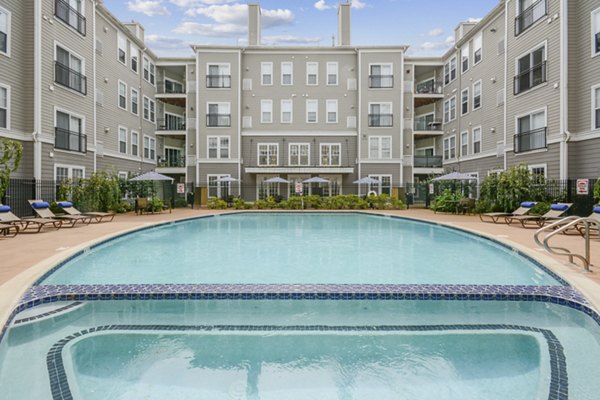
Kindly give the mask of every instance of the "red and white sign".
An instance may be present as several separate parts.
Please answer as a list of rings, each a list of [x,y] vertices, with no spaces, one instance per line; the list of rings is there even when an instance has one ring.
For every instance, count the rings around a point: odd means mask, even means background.
[[[183,183],[178,183],[176,189],[178,194],[184,194],[185,192],[185,184]]]
[[[295,186],[295,193],[301,195],[303,192],[303,184],[301,183],[296,183]]]
[[[589,195],[589,180],[587,179],[577,179],[576,184],[576,188],[578,196],[579,195]]]

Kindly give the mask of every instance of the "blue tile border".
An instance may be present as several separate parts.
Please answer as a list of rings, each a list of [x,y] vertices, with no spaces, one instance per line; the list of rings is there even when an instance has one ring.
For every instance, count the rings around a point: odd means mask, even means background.
[[[551,375],[549,389],[548,400],[568,400],[568,378],[563,347],[557,338],[550,330],[518,325],[474,324],[476,325],[416,325],[412,326],[392,325],[354,326],[306,325],[281,326],[273,325],[201,325],[197,326],[181,325],[109,325],[94,327],[75,333],[64,338],[55,343],[48,352],[46,357],[50,386],[53,400],[73,400],[69,384],[67,374],[64,368],[62,351],[67,344],[75,339],[95,332],[118,331],[179,331],[188,332],[192,331],[233,332],[243,331],[248,332],[306,331],[323,332],[419,332],[433,331],[437,332],[462,330],[466,331],[497,330],[515,330],[519,331],[541,333],[547,342]]]
[[[62,313],[83,304],[83,302],[72,302],[72,303],[45,313],[40,314],[20,319],[14,321],[14,325],[22,324],[25,323],[38,320],[43,319],[56,314]]]

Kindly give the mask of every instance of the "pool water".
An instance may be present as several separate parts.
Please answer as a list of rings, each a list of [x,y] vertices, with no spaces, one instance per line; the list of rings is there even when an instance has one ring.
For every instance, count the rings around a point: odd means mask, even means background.
[[[445,227],[403,219],[361,214],[341,213],[255,213],[226,215],[189,221],[145,230],[122,237],[92,249],[68,262],[44,280],[41,284],[136,284],[181,283],[318,284],[469,284],[556,285],[561,284],[536,264],[512,250],[487,239]]]

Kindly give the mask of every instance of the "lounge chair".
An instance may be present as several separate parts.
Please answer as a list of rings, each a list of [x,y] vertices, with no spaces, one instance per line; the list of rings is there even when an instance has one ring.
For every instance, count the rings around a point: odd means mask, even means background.
[[[0,234],[1,234],[6,237],[15,237],[19,232],[20,228],[18,225],[4,224],[0,224]]]
[[[103,222],[103,219],[110,218],[107,222],[111,222],[114,218],[115,214],[114,212],[90,212],[82,213],[74,207],[72,203],[63,201],[56,204],[65,212],[69,215],[74,216],[87,216],[91,217],[94,221],[98,223]]]
[[[35,233],[40,232],[42,228],[50,226],[56,229],[60,229],[62,225],[62,221],[54,219],[38,218],[28,218],[22,219],[18,217],[11,211],[11,207],[6,205],[0,205],[0,223],[17,226],[19,227],[19,232],[24,232],[30,228],[35,229]]]
[[[567,211],[572,207],[572,203],[559,203],[555,204],[552,204],[550,210],[546,213],[540,216],[530,216],[530,215],[510,217],[505,217],[507,224],[511,224],[516,221],[520,223],[523,228],[538,228],[543,227],[546,223],[550,223],[562,218]]]
[[[77,222],[81,222],[85,224],[91,223],[92,217],[80,215],[81,216],[61,215],[57,215],[52,212],[49,207],[50,207],[49,203],[44,201],[38,200],[28,200],[32,208],[39,217],[46,219],[51,219],[63,221],[63,225],[70,228],[74,227]]]
[[[591,221],[590,227],[590,231],[589,229],[590,234],[600,235],[600,205],[595,205],[592,212],[587,218],[590,223]],[[575,228],[581,236],[585,236],[585,225],[583,223],[575,225]],[[595,224],[595,229],[594,227]]]
[[[498,212],[494,212],[481,214],[479,216],[482,222],[490,222],[497,223],[501,220],[501,223],[507,223],[506,218],[509,217],[524,216],[528,214],[533,208],[537,203],[535,202],[522,202],[519,207],[511,213]],[[487,221],[483,217],[491,219]]]

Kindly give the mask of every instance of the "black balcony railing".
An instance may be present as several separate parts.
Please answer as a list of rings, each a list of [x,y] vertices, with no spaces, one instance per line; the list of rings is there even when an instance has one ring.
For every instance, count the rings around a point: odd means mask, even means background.
[[[7,34],[3,32],[0,32],[0,52],[2,52],[6,53],[8,49],[8,47]]]
[[[443,89],[443,82],[441,81],[430,80],[424,82],[418,83],[415,88],[415,94],[443,94],[442,87]]]
[[[157,118],[157,131],[185,131],[186,127],[185,120],[183,119],[167,118]]]
[[[543,62],[525,71],[520,72],[514,79],[514,94],[518,94],[528,90],[547,81],[546,62]]]
[[[207,75],[206,78],[206,87],[209,88],[231,88],[231,75]]]
[[[159,156],[157,161],[158,167],[165,168],[184,168],[186,167],[185,158],[184,156],[177,157],[172,159],[170,158],[165,157],[161,157]]]
[[[431,121],[433,120],[416,120],[414,126],[414,131],[441,131],[442,129],[442,122],[437,120]]]
[[[87,151],[87,137],[83,133],[71,131],[64,129],[56,127],[55,130],[55,142],[54,147],[57,149],[73,151],[84,153]]]
[[[547,129],[546,127],[534,130],[520,133],[514,136],[514,153],[520,153],[534,150],[547,148],[547,139],[546,135]]]
[[[394,84],[394,79],[393,75],[370,75],[369,78],[369,87],[372,88],[393,88]]]
[[[231,115],[229,114],[207,114],[206,122],[206,126],[209,127],[230,127],[231,125]]]
[[[534,24],[534,23],[547,14],[547,0],[538,0],[529,7],[521,12],[515,19],[515,36],[517,36]]]
[[[413,160],[414,160],[413,164],[414,168],[443,168],[443,161],[442,156],[414,156]]]
[[[55,0],[55,14],[57,18],[61,20],[75,29],[81,34],[85,36],[86,34],[86,18],[80,13],[75,9],[70,6],[66,1],[62,0]]]
[[[393,114],[369,114],[368,117],[368,126],[371,127],[392,127],[393,125]]]
[[[185,94],[186,92],[184,85],[178,83],[174,84],[170,82],[164,83],[166,82],[158,82],[157,85],[157,93],[160,94]]]
[[[77,91],[83,94],[87,94],[87,81],[85,76],[79,72],[75,71],[64,65],[58,62],[55,62],[55,82],[60,84],[64,86]]]

